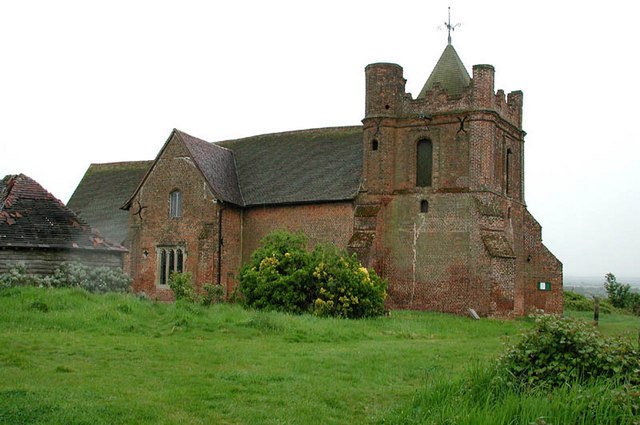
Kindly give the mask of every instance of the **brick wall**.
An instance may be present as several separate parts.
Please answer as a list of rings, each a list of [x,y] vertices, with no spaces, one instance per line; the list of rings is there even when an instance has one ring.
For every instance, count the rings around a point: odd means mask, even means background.
[[[293,232],[304,232],[308,239],[309,246],[311,247],[318,243],[332,243],[345,250],[352,233],[354,216],[352,202],[329,203],[306,205],[277,206],[248,208],[244,210],[242,236],[242,257],[244,262],[248,261],[251,254],[259,245],[259,241],[273,230],[287,230]]]
[[[400,308],[414,308],[463,313],[472,308],[482,315],[505,316],[523,315],[535,307],[557,312],[562,310],[561,265],[541,242],[539,227],[524,206],[524,133],[521,128],[522,92],[511,92],[506,99],[503,90],[494,91],[494,68],[488,64],[473,67],[473,80],[466,92],[453,96],[436,86],[423,97],[415,100],[405,90],[401,68],[390,64],[374,64],[366,68],[367,95],[363,137],[363,189],[356,200],[356,210],[380,208],[371,225],[354,224],[356,236],[352,242],[353,251],[390,282],[389,306]],[[431,187],[416,187],[416,145],[420,139],[429,139],[433,145],[433,173]],[[538,291],[535,286],[540,279],[553,281],[551,292]],[[428,213],[420,213],[421,201],[428,201]],[[377,149],[373,149],[373,139],[378,140]]]
[[[173,299],[173,293],[165,286],[158,286],[158,247],[184,246],[186,258],[185,271],[192,273],[197,286],[213,282],[215,277],[217,242],[217,215],[219,206],[211,192],[205,180],[192,161],[186,148],[180,140],[174,136],[166,145],[133,202],[130,212],[130,254],[129,258],[134,290],[162,300]],[[175,190],[181,190],[183,197],[182,217],[178,218],[169,218],[170,193]],[[141,206],[143,211],[136,215]]]
[[[524,133],[521,128],[522,92],[511,92],[506,99],[503,91],[494,92],[494,69],[488,65],[474,66],[472,83],[466,92],[452,97],[437,86],[420,99],[414,99],[407,93],[401,67],[394,64],[373,64],[366,68],[366,109],[363,124],[363,165],[362,188],[355,201],[241,208],[216,202],[204,179],[191,160],[185,147],[177,139],[169,141],[138,194],[130,211],[130,269],[134,278],[134,288],[161,299],[171,299],[171,292],[156,285],[157,246],[183,245],[187,252],[187,271],[193,272],[197,285],[221,282],[228,294],[236,286],[238,270],[269,232],[281,229],[307,234],[310,247],[319,242],[330,242],[357,253],[362,260],[390,282],[388,307],[426,309],[464,314],[472,307],[481,315],[512,317],[539,308],[552,312],[562,312],[562,266],[541,242],[541,228],[524,206]],[[416,187],[417,143],[424,139],[431,140],[433,148],[432,184],[428,187]],[[180,189],[184,196],[183,216],[178,219],[169,219],[169,192]],[[552,292],[540,291],[535,287],[539,281],[552,282]],[[511,151],[508,170],[506,162],[507,151]],[[429,211],[420,210],[427,202]]]

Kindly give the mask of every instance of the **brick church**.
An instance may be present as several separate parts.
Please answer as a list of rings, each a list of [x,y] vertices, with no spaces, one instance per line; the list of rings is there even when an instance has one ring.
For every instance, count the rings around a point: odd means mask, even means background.
[[[132,276],[134,290],[162,300],[173,298],[167,283],[171,271],[189,271],[197,284],[218,283],[229,293],[237,286],[238,271],[265,235],[276,228],[305,232],[311,244],[327,241],[356,254],[362,262],[389,281],[388,307],[431,310],[464,314],[471,308],[483,316],[520,316],[534,309],[562,313],[562,263],[542,244],[540,223],[528,212],[524,199],[524,135],[522,124],[523,93],[494,90],[494,67],[476,64],[470,76],[452,45],[448,44],[417,98],[406,92],[402,68],[397,64],[377,63],[366,66],[366,106],[361,126],[295,131],[210,143],[174,129],[153,161],[91,165],[68,205],[93,226],[129,249],[124,268]]]

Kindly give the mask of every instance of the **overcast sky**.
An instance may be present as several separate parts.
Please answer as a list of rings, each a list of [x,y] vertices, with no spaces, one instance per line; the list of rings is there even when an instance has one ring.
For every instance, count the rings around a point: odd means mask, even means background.
[[[289,130],[359,124],[364,114],[364,66],[374,62],[394,62],[403,66],[408,90],[416,97],[446,45],[446,31],[437,28],[446,20],[447,6],[452,5],[452,23],[463,23],[453,34],[453,44],[470,73],[473,64],[488,63],[496,68],[496,89],[524,91],[525,165],[525,196],[529,208],[543,227],[543,242],[564,264],[565,275],[597,275],[640,276],[640,167],[638,53],[640,6],[628,1],[553,2],[384,0],[262,1],[10,1],[0,0],[0,175],[25,173],[66,203],[90,163],[153,159],[174,127],[209,141]]]

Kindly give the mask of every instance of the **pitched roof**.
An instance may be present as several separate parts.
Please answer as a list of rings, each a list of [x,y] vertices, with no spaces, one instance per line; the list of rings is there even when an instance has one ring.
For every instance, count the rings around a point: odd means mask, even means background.
[[[196,165],[204,176],[207,182],[217,198],[238,205],[244,204],[238,182],[233,151],[216,144],[212,144],[187,134],[178,130],[173,131],[182,139],[190,153]]]
[[[103,164],[91,164],[68,202],[68,207],[78,214],[82,219],[101,232],[106,238],[122,243],[128,235],[128,212],[124,211],[119,208],[129,197],[134,191],[153,161],[137,161],[133,162],[107,163]]]
[[[175,129],[154,161],[141,163],[92,164],[70,200],[70,204],[93,225],[108,232],[110,222],[114,230],[119,229],[122,239],[127,235],[125,211],[120,220],[113,211],[113,207],[129,208],[153,165],[161,156],[168,143],[175,137],[182,140],[217,199],[240,206],[249,206],[338,201],[354,199],[359,189],[362,167],[362,126],[354,126],[305,130],[262,135],[239,139],[210,143]],[[108,179],[118,179],[119,174],[131,172],[129,164],[143,164],[146,171],[142,170],[137,178],[126,184],[115,185]],[[120,192],[121,196],[112,196],[114,186],[127,186],[130,190]],[[103,212],[99,217],[88,216],[87,210]]]
[[[452,45],[448,44],[419,94],[417,98],[423,98],[429,90],[430,90],[437,84],[451,95],[459,95],[470,85],[471,79],[464,65]]]
[[[23,174],[5,176],[0,187],[0,247],[27,247],[80,249],[126,251],[124,247],[110,242],[99,234],[77,217],[75,213],[36,182]]]
[[[255,136],[241,139],[218,142],[217,144],[233,151],[236,163],[239,183],[245,206],[273,204],[302,203],[346,200],[355,198],[359,188],[362,168],[362,126],[351,126],[305,130]]]

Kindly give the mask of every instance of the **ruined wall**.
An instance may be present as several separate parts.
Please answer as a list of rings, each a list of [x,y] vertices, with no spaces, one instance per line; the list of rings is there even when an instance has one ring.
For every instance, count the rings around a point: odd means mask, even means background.
[[[524,309],[526,314],[536,310],[542,310],[548,313],[556,313],[561,314],[563,310],[563,287],[562,264],[542,243],[541,232],[541,226],[527,210],[524,216],[524,244],[525,262],[523,283],[524,287]],[[538,282],[547,282],[551,284],[551,291],[543,291],[538,289]]]

